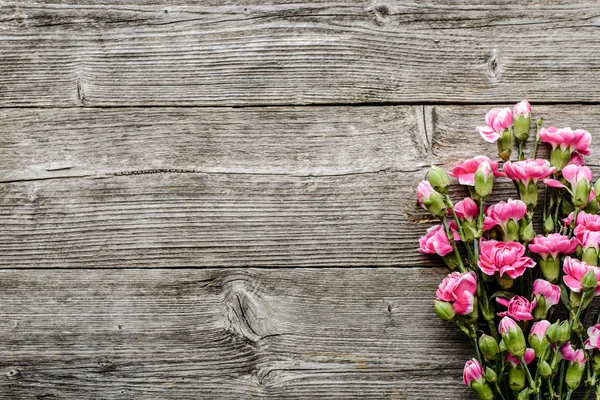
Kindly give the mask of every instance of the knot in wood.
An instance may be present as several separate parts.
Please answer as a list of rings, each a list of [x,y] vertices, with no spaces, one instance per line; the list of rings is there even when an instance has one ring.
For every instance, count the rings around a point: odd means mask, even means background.
[[[5,375],[10,379],[17,379],[20,377],[21,373],[21,372],[19,369],[13,368],[14,369],[10,369]]]

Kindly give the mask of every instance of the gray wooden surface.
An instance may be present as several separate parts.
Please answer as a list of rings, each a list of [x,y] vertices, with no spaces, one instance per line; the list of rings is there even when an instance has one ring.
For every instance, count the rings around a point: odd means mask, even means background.
[[[480,140],[475,130],[492,104],[509,104],[528,96],[537,114],[553,124],[585,128],[594,134],[596,155],[600,149],[595,129],[600,124],[598,34],[600,7],[595,1],[349,1],[344,2],[127,0],[0,2],[0,268],[0,399],[464,399],[473,397],[461,384],[461,367],[472,354],[456,329],[435,319],[432,308],[435,289],[445,272],[437,260],[416,253],[417,239],[433,221],[415,205],[415,186],[432,162],[449,168],[459,159],[495,150]],[[510,186],[500,186],[498,196],[515,196]],[[591,158],[596,173],[600,164]]]

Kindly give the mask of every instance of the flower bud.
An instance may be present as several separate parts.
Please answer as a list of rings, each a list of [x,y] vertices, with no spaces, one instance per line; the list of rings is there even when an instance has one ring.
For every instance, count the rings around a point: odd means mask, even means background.
[[[513,242],[519,240],[519,226],[517,222],[513,219],[510,219],[506,224],[506,235],[503,236],[504,241],[509,241]]]
[[[568,390],[575,390],[580,384],[585,368],[585,358],[583,364],[581,364],[577,361],[571,362],[568,366],[566,371],[565,380],[566,385]]]
[[[480,400],[494,400],[495,398],[490,386],[485,382],[482,383],[477,381],[473,381],[471,384],[471,388],[475,391],[478,396]]]
[[[541,296],[537,297],[536,304],[532,314],[535,320],[542,320],[546,318],[547,313],[546,304],[546,300],[544,296],[540,295]]]
[[[474,177],[475,185],[475,190],[478,196],[485,200],[492,193],[494,176],[492,168],[489,162],[485,161],[479,165]]]
[[[548,321],[545,320],[534,323],[531,329],[529,336],[529,344],[531,348],[535,351],[535,355],[539,358],[544,353],[546,349],[549,344],[548,340],[546,336],[547,330],[550,325]]]
[[[587,205],[584,209],[585,212],[589,214],[595,214],[597,213],[599,208],[598,204],[598,200],[594,197],[591,201],[589,201]]]
[[[472,325],[476,323],[478,319],[479,314],[478,307],[478,300],[476,296],[473,301],[473,309],[469,314],[465,315],[463,315],[463,319],[467,324]]]
[[[465,365],[463,373],[463,383],[468,386],[472,388],[477,394],[480,399],[487,400],[494,400],[494,395],[486,381],[483,373],[483,369],[479,361],[475,359],[470,359]]]
[[[587,205],[590,194],[591,189],[590,184],[587,180],[581,178],[577,183],[573,191],[573,195],[572,200],[575,207],[583,208]]]
[[[530,388],[526,388],[519,392],[519,393],[517,397],[517,400],[529,400],[530,398],[531,392]]]
[[[508,161],[512,152],[513,144],[513,136],[509,129],[505,129],[498,140],[497,139],[498,154],[503,161]]]
[[[513,108],[513,123],[514,135],[517,142],[522,143],[528,140],[531,121],[531,106],[525,99],[515,105]]]
[[[520,182],[518,183],[519,193],[520,199],[525,202],[527,206],[531,208],[536,206],[538,201],[538,191],[537,182],[532,181],[527,184]]]
[[[434,307],[436,315],[441,319],[447,321],[453,321],[456,315],[453,305],[448,302],[442,301],[437,299],[434,303]]]
[[[594,187],[594,191],[596,198],[597,201],[600,201],[600,178],[595,182]]]
[[[546,234],[554,232],[554,222],[552,217],[550,216],[548,216],[544,222],[543,227],[543,232]]]
[[[548,326],[546,330],[546,335],[548,339],[549,343],[553,344],[557,342],[559,338],[559,330],[560,320],[558,320],[549,326]]]
[[[539,262],[540,268],[544,279],[552,283],[556,283],[560,275],[560,258],[557,256],[555,259],[552,255],[548,255],[546,259],[540,259]]]
[[[432,165],[428,173],[427,178],[434,190],[444,195],[448,193],[449,179],[447,173],[442,169],[434,165]]]
[[[418,200],[422,207],[426,209],[433,215],[438,217],[442,217],[447,215],[447,210],[442,195],[433,189],[432,185],[427,181],[422,181],[418,186],[417,192]]]
[[[544,360],[542,360],[538,362],[538,370],[541,376],[545,379],[551,376],[552,372],[552,369],[548,362]]]
[[[478,341],[480,350],[484,356],[488,360],[492,360],[496,359],[498,354],[500,350],[498,344],[494,338],[488,335],[482,334]]]
[[[569,305],[571,309],[575,310],[580,306],[582,299],[582,293],[579,293],[572,291],[569,294]]]
[[[531,242],[536,235],[536,233],[534,230],[532,221],[531,223],[530,221],[520,233],[520,238],[523,243],[527,243]]]
[[[591,363],[593,371],[598,375],[600,375],[600,352],[596,351],[595,350],[592,359],[592,363]]]
[[[520,391],[525,388],[525,378],[526,380],[525,372],[522,366],[520,365],[509,369],[509,384],[511,389],[515,392]]]
[[[589,265],[596,266],[598,265],[598,256],[599,258],[598,252],[595,248],[594,246],[591,246],[586,249],[582,252],[581,260]]]
[[[510,354],[519,359],[524,356],[526,349],[526,344],[523,332],[514,320],[509,317],[504,317],[499,324],[499,332],[501,335],[507,349]]]
[[[597,285],[597,278],[593,269],[590,269],[589,271],[585,273],[581,281],[581,285],[584,291],[584,292],[591,293],[595,292]],[[597,259],[596,257],[596,261],[597,263]]]
[[[559,324],[558,329],[558,338],[556,341],[557,344],[563,344],[569,341],[570,339],[571,333],[571,329],[570,325],[568,321],[564,321]]]
[[[486,381],[490,382],[491,383],[495,383],[497,380],[497,374],[494,370],[489,367],[487,367],[485,371],[485,375]]]
[[[550,158],[550,164],[555,167],[557,171],[563,170],[561,169],[566,166],[569,161],[571,157],[571,153],[569,149],[562,150],[560,147],[556,147],[551,151]]]

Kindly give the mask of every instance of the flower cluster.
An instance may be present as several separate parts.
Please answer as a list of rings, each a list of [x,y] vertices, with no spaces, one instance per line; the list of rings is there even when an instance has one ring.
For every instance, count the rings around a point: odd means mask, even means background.
[[[434,305],[436,314],[444,320],[454,322],[471,340],[476,356],[467,362],[464,369],[463,382],[474,390],[480,399],[569,399],[577,387],[585,387],[585,399],[593,389],[600,400],[600,315],[590,315],[590,303],[600,292],[600,217],[597,213],[600,190],[600,179],[594,185],[592,172],[584,163],[584,157],[591,154],[591,134],[581,129],[542,127],[543,120],[537,120],[534,148],[526,158],[525,147],[530,135],[531,106],[525,99],[511,108],[494,108],[485,115],[485,126],[476,127],[485,141],[497,144],[500,163],[483,155],[459,163],[448,173],[434,165],[416,191],[419,203],[441,222],[431,227],[419,242],[421,253],[440,255],[452,272],[439,284]],[[511,181],[516,190],[514,197],[501,201],[491,199],[495,180]],[[450,175],[468,189],[468,196],[454,203],[449,195]],[[538,158],[538,146],[545,143],[549,149],[549,159]],[[554,312],[560,308],[568,318],[557,319]],[[584,327],[590,316],[596,320],[586,331]],[[511,160],[515,147],[519,150],[515,158]]]

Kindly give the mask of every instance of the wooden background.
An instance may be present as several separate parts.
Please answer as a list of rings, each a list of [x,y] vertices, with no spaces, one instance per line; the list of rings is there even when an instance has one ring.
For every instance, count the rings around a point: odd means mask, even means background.
[[[437,285],[446,272],[437,260],[416,253],[417,240],[432,222],[416,205],[415,186],[432,162],[449,167],[462,158],[495,151],[474,131],[491,105],[508,105],[527,97],[549,124],[570,125],[592,130],[600,152],[596,128],[600,122],[600,4],[595,1],[540,0],[314,1],[53,0],[0,2],[0,299],[0,399],[472,399],[472,393],[461,385],[462,366],[472,352],[453,326],[437,321],[431,308]],[[500,194],[513,194],[508,186]]]

